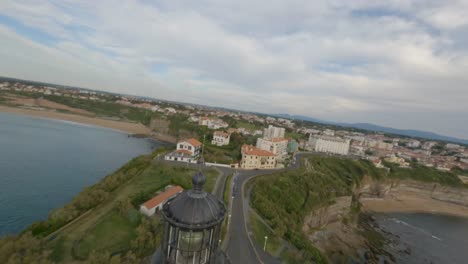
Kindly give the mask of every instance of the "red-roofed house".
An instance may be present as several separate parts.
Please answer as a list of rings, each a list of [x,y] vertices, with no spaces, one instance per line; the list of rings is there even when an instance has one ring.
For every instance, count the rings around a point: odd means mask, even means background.
[[[242,158],[241,160],[240,167],[244,169],[270,169],[275,168],[276,164],[276,155],[272,152],[260,149],[255,147],[251,145],[243,145],[241,149]]]
[[[156,210],[160,210],[161,209],[164,202],[173,197],[179,193],[183,191],[183,189],[179,186],[174,186],[161,193],[149,200],[144,203],[140,206],[140,212],[148,216],[151,216],[155,214]]]
[[[193,138],[188,139],[182,140],[177,143],[177,146],[176,151],[170,153],[165,156],[165,160],[179,161],[192,163],[196,163],[199,157],[201,151],[202,143],[197,140]]]
[[[221,146],[228,145],[230,140],[230,134],[227,133],[222,131],[215,131],[213,134],[213,139],[211,143],[214,145]]]

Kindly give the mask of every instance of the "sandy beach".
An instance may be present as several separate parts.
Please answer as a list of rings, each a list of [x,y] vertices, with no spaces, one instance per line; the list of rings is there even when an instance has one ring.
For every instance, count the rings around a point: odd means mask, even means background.
[[[360,200],[363,205],[363,209],[367,211],[383,213],[425,213],[442,214],[468,218],[468,207],[447,202],[436,200],[424,195],[414,193],[407,192],[399,194],[396,198],[392,197],[380,198],[364,198]]]
[[[63,113],[54,111],[46,110],[40,110],[20,108],[3,106],[0,105],[0,112],[12,113],[26,115],[31,116],[48,118],[68,121],[92,125],[109,128],[125,132],[131,134],[135,134],[150,135],[152,131],[147,127],[141,124],[122,121],[116,121],[93,117],[71,114]]]

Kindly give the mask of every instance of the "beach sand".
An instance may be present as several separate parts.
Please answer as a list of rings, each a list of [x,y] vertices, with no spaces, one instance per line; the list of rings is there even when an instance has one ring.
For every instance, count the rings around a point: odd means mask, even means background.
[[[453,203],[436,200],[428,196],[410,192],[401,192],[397,197],[375,198],[365,198],[361,199],[361,202],[365,211],[384,213],[424,213],[443,214],[468,218],[468,207],[462,205],[458,205]]]
[[[4,106],[0,105],[0,112],[12,113],[26,115],[31,116],[48,118],[68,121],[92,125],[109,128],[125,132],[131,134],[151,135],[151,130],[147,127],[139,123],[134,123],[130,122],[109,120],[100,118],[79,115],[57,112],[56,111],[44,110],[29,109],[12,107]]]

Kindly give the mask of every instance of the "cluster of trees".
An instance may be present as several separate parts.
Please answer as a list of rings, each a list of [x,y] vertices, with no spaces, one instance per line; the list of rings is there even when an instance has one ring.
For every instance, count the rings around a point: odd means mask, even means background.
[[[92,251],[86,260],[86,263],[95,264],[113,264],[136,263],[140,263],[154,252],[156,248],[160,245],[163,229],[161,224],[157,219],[151,218],[143,217],[141,222],[136,229],[137,233],[137,237],[130,242],[130,249],[119,254],[112,254],[111,252],[103,251]]]
[[[149,125],[151,118],[156,115],[160,115],[159,113],[155,113],[149,110],[122,105],[114,102],[104,102],[88,100],[76,98],[67,97],[51,95],[42,95],[45,99],[69,106],[75,108],[82,109],[93,113],[100,116],[117,117],[123,119],[141,123],[145,125]]]
[[[422,164],[412,163],[412,169],[405,168],[401,168],[396,164],[391,163],[387,162],[383,162],[384,166],[388,167],[390,170],[386,175],[391,178],[406,179],[410,179],[420,181],[438,183],[442,185],[450,186],[455,187],[463,187],[464,185],[457,175],[455,170],[450,172],[448,171],[443,171],[421,165]]]
[[[241,146],[244,144],[248,144],[255,145],[257,140],[258,136],[251,136],[253,135],[244,136],[238,133],[232,133],[230,137],[230,141],[229,145],[217,147],[206,144],[204,154],[205,160],[209,162],[214,162],[228,164],[232,163],[237,162],[241,159]],[[210,141],[205,141],[210,143],[212,135],[210,135]]]
[[[272,176],[259,177],[255,182],[252,193],[252,205],[274,229],[276,234],[288,240],[303,252],[301,262],[315,261],[317,263],[325,263],[326,259],[309,241],[301,231],[304,217],[314,210],[334,202],[335,197],[353,194],[353,187],[360,182],[365,175],[377,178],[382,177],[382,171],[378,170],[369,162],[348,160],[335,157],[313,157],[306,160],[307,165],[296,171],[282,172]]]
[[[464,185],[454,172],[445,172],[415,164],[413,168],[400,168],[396,165],[389,163],[384,163],[390,170],[378,169],[368,161],[358,161],[333,157],[310,157],[304,161],[304,166],[298,170],[278,173],[274,175],[260,177],[255,180],[252,193],[252,205],[274,229],[276,234],[286,239],[304,252],[302,262],[312,259],[318,263],[325,261],[318,250],[313,247],[301,230],[304,217],[319,208],[334,203],[335,197],[344,196],[353,196],[353,188],[361,182],[365,175],[379,180],[392,179],[410,179],[421,181],[438,183],[442,185],[457,187],[463,187]],[[351,211],[354,216],[359,216],[360,205],[355,198]]]
[[[34,223],[26,230],[31,231],[32,235],[39,237],[43,237],[50,234],[82,214],[98,205],[108,198],[111,193],[117,188],[132,178],[140,173],[150,165],[150,158],[146,156],[142,156],[135,158],[121,168],[116,172],[107,176],[97,184],[85,189],[79,194],[69,203],[63,207],[52,212],[50,214],[47,220]]]
[[[54,263],[50,260],[49,256],[51,252],[46,250],[45,243],[41,239],[34,237],[30,232],[26,232],[18,238],[13,236],[6,237],[0,240],[0,263],[11,264],[31,263],[46,264],[50,264]]]

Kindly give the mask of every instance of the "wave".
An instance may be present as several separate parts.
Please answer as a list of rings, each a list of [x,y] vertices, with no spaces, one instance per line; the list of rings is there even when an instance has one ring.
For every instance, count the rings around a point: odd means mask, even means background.
[[[443,241],[443,239],[436,236],[430,232],[424,229],[410,224],[402,220],[395,218],[392,217],[389,219],[396,223],[404,225],[410,228],[420,232],[424,234],[433,238],[434,239],[441,241]]]

